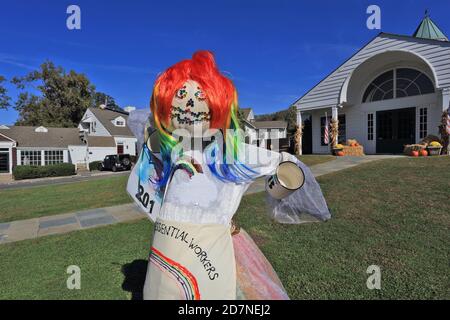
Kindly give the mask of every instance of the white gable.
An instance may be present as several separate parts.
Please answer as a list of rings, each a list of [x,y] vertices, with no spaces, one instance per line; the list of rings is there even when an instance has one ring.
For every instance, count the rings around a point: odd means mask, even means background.
[[[90,133],[90,135],[99,136],[111,136],[111,135],[102,123],[91,110],[87,109],[81,121],[82,122],[95,126],[95,130]],[[81,123],[80,122],[79,128],[81,127]]]
[[[421,58],[430,68],[433,72],[433,79],[437,88],[441,88],[450,87],[450,43],[446,42],[431,40],[382,33],[375,38],[312,89],[308,92],[294,104],[300,110],[304,109],[308,110],[334,106],[340,104],[340,95],[343,87],[350,77],[353,71],[359,66],[371,58],[385,52],[394,51],[402,51],[411,53]]]
[[[251,121],[249,120],[253,120],[255,119],[253,109],[250,109],[250,111],[248,115],[246,120]]]
[[[35,129],[35,132],[40,133],[47,133],[48,131],[48,129],[46,127],[42,126],[38,127]]]

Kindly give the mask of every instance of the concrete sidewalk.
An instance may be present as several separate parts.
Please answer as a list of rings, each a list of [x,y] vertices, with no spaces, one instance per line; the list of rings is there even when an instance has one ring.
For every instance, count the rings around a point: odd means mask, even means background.
[[[353,157],[348,156],[342,157],[336,157],[336,160],[331,161],[312,166],[310,168],[313,173],[315,177],[320,177],[319,176],[335,172],[356,166],[361,164],[379,160],[395,158],[404,157],[400,155],[369,155],[371,156]]]
[[[140,219],[145,217],[144,213],[140,212],[138,208],[132,202],[130,204],[94,209],[72,213],[44,217],[10,222],[0,224],[0,244],[36,238],[53,234],[60,234],[78,230],[82,230],[102,226]]]
[[[73,231],[86,229],[140,219],[147,217],[132,203],[122,205],[95,209],[65,214],[49,216],[39,218],[16,221],[5,223],[0,223],[0,244],[14,242],[28,239],[32,239],[48,235],[65,233]],[[340,157],[335,160],[320,164],[310,167],[315,177],[349,168],[360,164],[382,159],[394,158],[396,156],[366,156],[362,157]],[[265,190],[265,178],[259,178],[247,190],[246,195],[260,192]]]

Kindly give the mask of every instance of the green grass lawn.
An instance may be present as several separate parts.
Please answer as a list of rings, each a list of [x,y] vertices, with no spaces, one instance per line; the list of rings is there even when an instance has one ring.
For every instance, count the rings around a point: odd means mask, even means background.
[[[0,190],[0,223],[9,221],[33,218],[50,215],[59,214],[88,209],[123,204],[131,201],[125,190],[128,176],[116,176],[102,179],[55,185],[43,186],[22,189]]]
[[[298,159],[304,163],[308,166],[312,166],[318,164],[323,163],[337,159],[336,158],[336,156],[328,155],[301,155],[303,156],[298,156]]]
[[[266,217],[263,193],[244,197],[236,217],[239,224],[249,232],[277,271],[291,299],[449,299],[450,219],[449,185],[450,177],[450,157],[430,158],[404,158],[372,162],[318,178],[334,216],[329,222],[300,225],[283,225],[272,222]],[[146,219],[135,222],[24,241],[0,246],[0,299],[128,299],[139,295],[145,275],[145,261],[150,247],[151,225]],[[367,267],[373,264],[380,265],[382,274],[382,291],[366,289]],[[67,290],[66,285],[66,268],[70,265],[81,266],[81,290]]]
[[[66,213],[77,211],[117,205],[127,203],[131,201],[125,190],[127,180],[128,176],[119,176],[95,180],[55,185],[43,186],[22,189],[0,190],[0,223],[12,221]],[[299,159],[309,166],[333,160],[336,157],[327,155],[305,155]]]

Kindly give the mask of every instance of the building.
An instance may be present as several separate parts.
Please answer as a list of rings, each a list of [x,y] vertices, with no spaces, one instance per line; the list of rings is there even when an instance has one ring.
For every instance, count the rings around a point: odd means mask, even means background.
[[[77,128],[55,128],[20,126],[0,126],[0,174],[12,174],[12,169],[17,165],[32,165],[43,166],[51,164],[64,163],[73,163],[75,154],[70,150],[85,149],[86,147],[79,137],[79,132]]]
[[[408,36],[385,33],[379,34],[318,84],[294,103],[297,108],[297,123],[305,125],[301,142],[303,153],[330,153],[330,147],[324,143],[324,128],[327,116],[334,121],[339,120],[338,141],[343,142],[349,139],[356,139],[363,145],[366,154],[389,153],[401,153],[405,144],[417,143],[428,135],[437,135],[442,113],[449,107],[450,95],[450,41],[427,14],[412,36]]]
[[[128,123],[128,112],[115,111],[105,108],[88,108],[83,116],[78,128],[63,128],[19,126],[0,126],[0,174],[11,175],[14,167],[20,165],[33,165],[42,166],[60,163],[70,163],[75,164],[77,168],[88,168],[89,162],[103,160],[106,155],[113,154],[124,154],[136,155],[137,140],[129,128]]]
[[[105,108],[88,108],[82,118],[78,127],[81,135],[81,139],[86,142],[87,147],[86,162],[90,162],[103,160],[106,155],[111,154],[129,154],[133,156],[137,154],[137,140],[128,125],[128,120],[129,112],[135,109],[127,109],[128,111],[122,112]]]
[[[255,145],[270,149],[278,149],[282,145],[286,143],[287,139],[287,121],[260,121],[256,120],[252,108],[243,108],[241,110],[244,126],[245,135],[245,139],[246,143]]]

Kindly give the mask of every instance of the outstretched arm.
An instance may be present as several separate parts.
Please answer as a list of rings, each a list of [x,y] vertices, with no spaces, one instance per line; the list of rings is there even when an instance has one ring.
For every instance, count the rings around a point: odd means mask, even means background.
[[[145,145],[144,145],[140,153],[139,158],[132,171],[129,177],[127,185],[127,191],[131,197],[141,210],[154,222],[158,216],[162,203],[162,194],[150,180],[156,181],[155,180],[161,170],[162,165],[158,156],[154,153]]]

